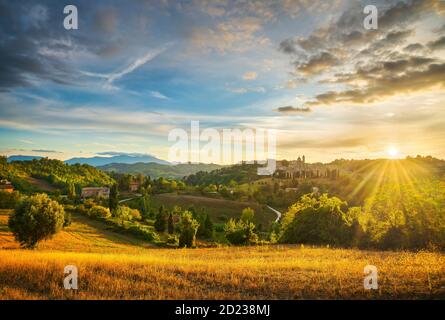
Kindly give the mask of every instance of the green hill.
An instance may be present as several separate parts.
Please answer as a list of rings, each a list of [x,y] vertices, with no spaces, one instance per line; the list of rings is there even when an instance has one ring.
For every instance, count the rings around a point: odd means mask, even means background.
[[[107,172],[112,172],[130,174],[135,175],[140,173],[146,176],[150,176],[152,178],[158,178],[160,177],[178,179],[199,172],[205,172],[210,171],[221,168],[223,167],[221,165],[213,164],[186,164],[168,165],[153,163],[144,163],[140,162],[140,163],[131,164],[115,163],[102,166],[98,167],[98,168]]]
[[[104,172],[88,165],[65,165],[62,161],[45,158],[28,161],[15,161],[8,163],[5,157],[0,157],[0,178],[10,180],[17,190],[24,192],[47,191],[49,192],[58,190],[64,192],[69,184],[73,184],[78,188],[86,186],[101,186],[114,184],[114,180]]]

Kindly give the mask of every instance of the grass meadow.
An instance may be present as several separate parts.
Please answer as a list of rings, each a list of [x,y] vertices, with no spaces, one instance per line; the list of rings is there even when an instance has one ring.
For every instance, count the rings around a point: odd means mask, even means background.
[[[0,299],[445,299],[445,257],[444,253],[424,252],[379,252],[348,249],[312,248],[293,245],[280,246],[232,247],[189,249],[162,249],[143,244],[138,240],[111,232],[98,222],[94,222],[74,214],[72,225],[59,233],[51,240],[41,243],[36,251],[19,249],[7,227],[8,211],[0,211]],[[378,267],[379,289],[370,291],[363,289],[363,269],[368,264]],[[77,265],[79,273],[79,290],[67,290],[63,288],[64,269],[65,265]]]

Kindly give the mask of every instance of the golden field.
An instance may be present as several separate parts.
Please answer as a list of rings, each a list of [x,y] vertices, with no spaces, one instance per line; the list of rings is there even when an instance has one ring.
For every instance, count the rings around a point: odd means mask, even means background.
[[[292,246],[234,247],[191,249],[160,249],[143,244],[137,240],[108,231],[100,224],[79,216],[73,216],[73,224],[51,240],[40,244],[38,249],[33,251],[19,249],[7,228],[8,211],[0,211],[0,299],[7,299],[404,299],[445,299],[445,257],[444,253],[420,252],[383,252]],[[63,288],[64,269],[65,265],[77,265],[79,272],[79,291],[70,291]],[[363,289],[363,268],[369,264],[378,267],[379,289],[370,291]]]

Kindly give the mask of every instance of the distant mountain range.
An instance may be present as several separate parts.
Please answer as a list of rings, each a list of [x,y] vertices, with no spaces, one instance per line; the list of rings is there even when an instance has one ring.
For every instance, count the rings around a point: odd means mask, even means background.
[[[100,156],[90,157],[91,158],[83,157],[73,158],[65,161],[66,164],[75,164],[77,163],[82,164],[86,164],[97,167],[106,165],[114,163],[124,164],[147,163],[155,163],[160,164],[169,165],[170,163],[166,161],[147,154],[129,153],[119,153],[112,152],[108,153],[101,153]],[[102,156],[103,155],[109,155],[107,156]]]
[[[145,163],[154,163],[166,165],[170,165],[169,162],[148,154],[132,153],[104,152],[102,153],[98,153],[98,156],[92,157],[78,157],[69,159],[63,162],[70,165],[78,163],[79,164],[87,164],[95,167],[102,166],[114,163],[126,164]],[[40,159],[44,157],[40,156],[15,155],[7,157],[7,162],[18,161],[30,161],[34,159]]]
[[[135,175],[140,173],[144,175],[149,176],[153,178],[157,178],[161,177],[178,179],[189,175],[194,174],[200,171],[209,172],[218,169],[222,168],[223,166],[215,164],[186,164],[168,165],[155,163],[137,163],[131,164],[115,163],[109,164],[102,166],[97,167],[104,171],[111,172],[131,174]]]
[[[15,155],[11,155],[13,156],[9,156],[7,159],[8,162],[17,161],[30,161],[34,159],[38,159],[44,158],[40,156],[31,156]]]

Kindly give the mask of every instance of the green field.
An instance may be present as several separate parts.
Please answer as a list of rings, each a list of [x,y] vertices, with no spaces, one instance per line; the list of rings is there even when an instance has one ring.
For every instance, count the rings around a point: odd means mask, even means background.
[[[152,197],[153,205],[157,208],[162,205],[170,209],[175,206],[179,206],[184,209],[186,209],[192,206],[198,211],[204,209],[211,217],[214,222],[224,222],[231,218],[239,218],[243,209],[249,207],[255,210],[255,222],[264,226],[268,226],[276,219],[276,215],[271,211],[263,207],[256,203],[248,202],[241,202],[209,197],[189,195],[180,195],[173,193],[168,194],[160,194]]]

